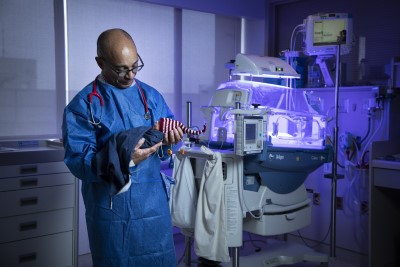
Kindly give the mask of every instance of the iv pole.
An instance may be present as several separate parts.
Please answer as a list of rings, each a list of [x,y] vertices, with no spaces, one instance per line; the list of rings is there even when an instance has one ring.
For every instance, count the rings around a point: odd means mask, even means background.
[[[332,174],[327,176],[332,179],[331,184],[331,221],[330,244],[330,257],[335,259],[336,255],[336,206],[337,184],[337,179],[343,176],[337,174],[338,153],[338,135],[339,129],[338,124],[339,90],[339,85],[340,63],[340,44],[338,44],[336,54],[335,92],[335,116],[334,139],[334,151],[332,165]]]

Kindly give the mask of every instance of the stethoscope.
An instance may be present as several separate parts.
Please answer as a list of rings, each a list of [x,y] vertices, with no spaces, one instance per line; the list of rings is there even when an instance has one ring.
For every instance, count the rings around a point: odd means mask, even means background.
[[[93,89],[91,93],[90,92],[88,96],[90,111],[90,116],[89,123],[100,128],[101,128],[100,124],[102,119],[104,102],[102,97],[97,91],[97,76],[93,83]],[[144,118],[147,120],[151,119],[151,115],[148,107],[147,100],[143,91],[139,83],[138,83],[135,78],[134,80],[137,85],[141,95],[142,100],[145,110]],[[100,116],[98,121],[95,121],[93,114],[92,103],[93,96],[98,98],[100,102],[101,110]]]

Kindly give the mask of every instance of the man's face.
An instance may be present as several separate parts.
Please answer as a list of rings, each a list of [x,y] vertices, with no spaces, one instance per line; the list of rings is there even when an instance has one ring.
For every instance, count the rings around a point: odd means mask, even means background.
[[[141,69],[143,65],[142,61],[140,57],[137,53],[136,48],[132,45],[123,45],[117,47],[106,57],[98,57],[98,61],[99,65],[102,69],[103,76],[107,82],[114,86],[118,88],[124,89],[129,87],[133,84],[136,73]]]

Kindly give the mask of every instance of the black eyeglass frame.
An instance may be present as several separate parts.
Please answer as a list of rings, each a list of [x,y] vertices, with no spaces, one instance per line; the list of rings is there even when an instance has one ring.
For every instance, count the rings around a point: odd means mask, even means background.
[[[138,66],[124,70],[119,70],[114,67],[116,66],[111,65],[105,58],[101,57],[98,57],[101,59],[109,66],[111,70],[115,72],[119,78],[122,78],[129,74],[129,72],[133,72],[136,76],[136,73],[140,71],[144,66],[144,63],[142,59],[138,53],[138,61],[137,59]],[[140,65],[139,63],[140,61]]]

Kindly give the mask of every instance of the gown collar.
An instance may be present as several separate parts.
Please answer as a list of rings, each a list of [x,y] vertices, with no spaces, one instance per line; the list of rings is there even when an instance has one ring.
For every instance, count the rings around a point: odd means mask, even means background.
[[[97,77],[98,81],[99,81],[105,85],[111,86],[116,88],[116,87],[112,85],[107,82],[106,81],[102,73],[100,73]],[[130,88],[136,85],[136,80],[135,78],[132,84],[129,88]]]

